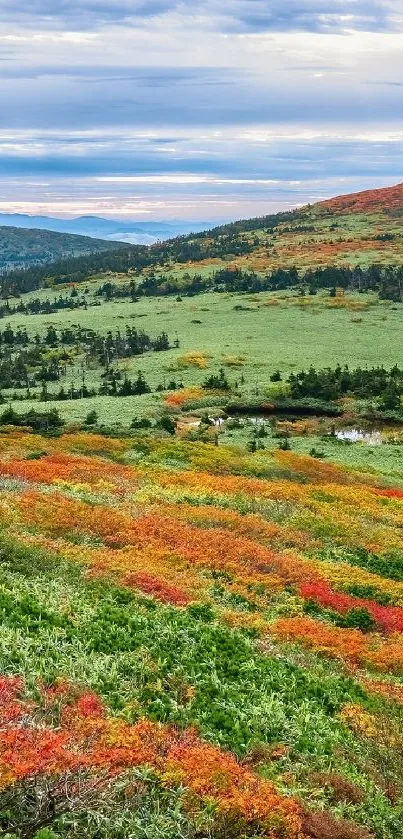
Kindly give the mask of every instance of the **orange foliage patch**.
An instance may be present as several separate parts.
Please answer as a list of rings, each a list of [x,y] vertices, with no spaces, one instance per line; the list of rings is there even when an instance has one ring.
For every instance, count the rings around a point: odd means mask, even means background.
[[[144,719],[133,725],[106,716],[102,703],[93,693],[81,693],[62,682],[59,690],[43,692],[42,704],[49,707],[54,699],[61,706],[59,726],[55,729],[40,721],[41,706],[28,703],[22,696],[23,686],[20,680],[1,677],[0,684],[2,702],[0,709],[0,788],[5,789],[25,780],[47,776],[63,778],[68,772],[70,777],[84,769],[90,773],[88,783],[111,781],[132,767],[147,766],[153,768],[167,787],[173,788],[181,785],[192,795],[192,809],[212,801],[220,811],[240,817],[248,824],[258,824],[266,839],[299,839],[301,825],[298,805],[292,799],[281,796],[271,782],[259,778],[249,769],[240,765],[233,756],[201,741],[192,729],[181,733],[171,726],[154,723]]]
[[[374,669],[399,675],[403,674],[403,636],[397,633],[387,640],[383,640],[378,636],[365,636],[360,630],[339,628],[305,616],[294,618],[283,618],[276,621],[270,627],[271,632],[276,636],[288,641],[295,641],[312,648],[317,652],[345,661],[354,666],[361,664],[368,664]]]
[[[167,395],[164,400],[165,404],[169,407],[174,408],[180,408],[187,402],[194,399],[199,399],[204,393],[202,389],[197,387],[189,387],[174,392]]]
[[[358,663],[366,649],[367,643],[365,638],[360,631],[353,629],[343,629],[331,626],[308,617],[299,617],[295,618],[280,618],[271,625],[271,632],[276,636],[289,641],[296,641],[330,656]]]

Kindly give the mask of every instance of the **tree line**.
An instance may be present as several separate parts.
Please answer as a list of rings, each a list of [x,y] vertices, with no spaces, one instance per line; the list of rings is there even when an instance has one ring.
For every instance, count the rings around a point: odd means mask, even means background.
[[[380,398],[380,407],[384,410],[398,411],[401,407],[401,399],[403,395],[403,371],[396,365],[388,371],[382,366],[367,368],[358,367],[352,370],[347,366],[343,367],[339,365],[333,369],[329,368],[317,370],[312,366],[308,370],[290,374],[288,380],[291,396],[296,399],[317,398],[332,401],[350,395],[363,399]]]
[[[264,274],[230,267],[211,272],[209,276],[185,273],[180,280],[165,272],[156,274],[154,269],[177,262],[182,263],[195,262],[199,259],[243,255],[252,251],[255,243],[248,240],[245,230],[246,223],[242,222],[242,232],[235,224],[189,237],[183,236],[170,241],[150,246],[135,246],[56,262],[46,266],[35,266],[22,270],[5,273],[0,280],[3,298],[64,283],[81,283],[98,274],[121,273],[128,275],[128,284],[117,284],[107,280],[96,294],[108,300],[126,296],[134,300],[139,296],[167,295],[180,293],[195,294],[208,290],[246,292],[278,290],[296,287],[315,293],[320,289],[340,288],[363,292],[376,291],[382,299],[401,301],[403,294],[403,266],[373,264],[367,267],[333,266],[319,267],[300,272],[296,267],[278,268]],[[40,301],[18,304],[16,311],[36,312],[56,310],[67,307],[74,308],[74,301],[60,296],[56,302]],[[140,275],[144,268],[150,269],[146,277]]]
[[[48,398],[47,383],[57,382],[66,377],[68,368],[81,355],[82,377],[81,393],[85,395],[95,395],[85,385],[85,370],[94,365],[102,367],[106,372],[110,371],[116,361],[142,355],[148,352],[162,352],[168,350],[173,346],[180,347],[178,338],[172,343],[164,330],[155,337],[150,337],[146,332],[127,325],[125,331],[108,331],[105,336],[93,330],[77,327],[68,327],[57,330],[50,324],[44,336],[29,336],[25,328],[20,327],[14,331],[8,324],[5,329],[0,331],[0,389],[27,389],[27,398],[32,398],[31,389],[41,385],[43,398]],[[60,398],[69,398],[66,391],[62,391]],[[113,393],[119,389],[111,385]]]
[[[95,302],[89,304],[87,298],[78,294],[77,290],[74,286],[69,295],[65,294],[58,297],[52,300],[48,298],[42,299],[38,297],[28,300],[20,298],[16,304],[12,304],[8,298],[0,308],[0,319],[6,318],[16,314],[34,315],[45,314],[53,314],[65,310],[74,310],[82,308],[86,309],[90,305],[100,305]]]

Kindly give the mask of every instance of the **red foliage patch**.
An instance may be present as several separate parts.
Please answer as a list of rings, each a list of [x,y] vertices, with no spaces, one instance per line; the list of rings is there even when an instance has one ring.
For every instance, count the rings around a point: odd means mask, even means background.
[[[299,593],[303,598],[312,600],[325,608],[329,608],[334,610],[340,614],[344,615],[352,609],[361,608],[365,608],[372,617],[376,623],[383,631],[388,633],[397,632],[403,632],[403,608],[391,606],[382,606],[369,599],[356,597],[343,593],[333,591],[326,582],[308,582],[301,585],[299,589]]]
[[[107,717],[102,702],[91,692],[80,694],[77,688],[71,686],[71,697],[65,692],[66,682],[54,692],[55,711],[60,701],[58,721],[54,728],[41,719],[42,705],[28,703],[22,694],[22,680],[2,678],[0,683],[4,702],[0,719],[0,789],[12,789],[24,782],[41,780],[59,781],[59,798],[66,778],[65,807],[70,807],[68,794],[75,777],[82,778],[74,793],[85,797],[86,788],[102,790],[105,783],[111,782],[130,768],[144,766],[152,767],[166,788],[184,787],[191,793],[192,807],[215,803],[218,813],[241,818],[248,825],[258,825],[259,834],[269,836],[273,839],[299,839],[301,826],[298,803],[279,794],[271,782],[260,778],[228,753],[201,741],[192,728],[181,732],[174,727],[142,719],[132,726],[119,719]],[[27,786],[29,796],[41,794],[41,784]],[[44,692],[45,707],[52,698],[52,690]],[[13,708],[13,720],[9,719],[9,707]],[[15,713],[15,703],[19,703],[19,714]]]
[[[140,589],[144,593],[151,595],[162,602],[178,606],[186,606],[191,602],[191,598],[187,594],[176,587],[168,584],[147,573],[129,573],[124,578],[123,582],[126,585]]]
[[[349,212],[353,213],[389,211],[393,209],[401,209],[403,206],[403,183],[398,185],[386,188],[364,191],[336,197],[326,201],[320,202],[319,207],[337,212]]]

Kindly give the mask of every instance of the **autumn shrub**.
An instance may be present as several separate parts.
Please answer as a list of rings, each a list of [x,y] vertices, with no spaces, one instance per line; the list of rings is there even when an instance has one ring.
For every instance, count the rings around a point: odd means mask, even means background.
[[[178,391],[168,394],[165,398],[165,403],[168,407],[181,409],[189,400],[198,399],[202,394],[202,389],[197,387],[191,387],[189,388],[184,388]]]
[[[219,817],[237,825],[248,835],[267,829],[272,839],[297,839],[300,832],[299,808],[296,801],[281,795],[270,781],[261,779],[248,768],[241,765],[231,754],[200,740],[194,728],[181,729],[143,719],[132,725],[107,716],[103,702],[93,692],[82,693],[66,681],[42,691],[41,701],[45,706],[56,707],[59,719],[56,726],[48,725],[39,706],[24,696],[24,684],[20,679],[0,678],[0,813],[6,830],[18,830],[22,839],[28,839],[36,830],[53,824],[57,818],[71,812],[79,813],[106,803],[119,811],[121,792],[129,799],[137,789],[130,782],[130,773],[137,768],[144,767],[155,773],[162,787],[186,790],[194,812],[202,812],[206,804],[214,804]]]
[[[177,366],[180,370],[182,368],[195,367],[200,369],[204,369],[208,366],[209,360],[211,356],[207,353],[202,351],[194,350],[187,353],[181,356],[177,360]]]
[[[367,828],[354,823],[345,819],[337,818],[327,811],[311,811],[305,810],[303,815],[302,822],[303,833],[311,839],[373,839],[373,835]]]
[[[310,775],[310,780],[314,785],[327,791],[330,802],[334,804],[342,803],[359,804],[365,800],[366,795],[363,789],[341,774],[337,772],[317,772]]]

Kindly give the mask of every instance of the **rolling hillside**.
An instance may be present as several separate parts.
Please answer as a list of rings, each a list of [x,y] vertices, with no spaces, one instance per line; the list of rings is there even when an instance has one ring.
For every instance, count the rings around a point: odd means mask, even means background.
[[[0,254],[9,264],[21,265],[23,253],[17,246],[19,236],[25,250],[25,265],[55,260],[51,271],[36,264],[30,271],[18,272],[3,280],[3,291],[10,293],[34,290],[49,282],[50,273],[56,283],[79,282],[111,272],[117,275],[117,283],[122,282],[122,276],[131,273],[137,277],[136,284],[142,294],[189,292],[193,293],[216,288],[233,291],[256,291],[295,286],[303,277],[316,288],[340,285],[360,290],[370,289],[380,291],[385,298],[400,300],[402,296],[403,276],[395,276],[403,266],[403,184],[388,188],[343,196],[287,212],[231,223],[202,232],[185,235],[149,246],[130,246],[115,242],[111,253],[111,244],[106,242],[38,231],[5,230],[4,236],[9,245],[7,252],[2,254],[0,237]],[[247,274],[247,281],[228,282],[228,276],[220,277],[222,271]],[[79,258],[71,254],[77,242],[84,243]],[[29,233],[41,244],[39,255],[35,253],[34,241],[26,240]],[[334,271],[323,280],[321,273],[325,268]],[[60,243],[57,254],[50,249],[53,242]],[[367,273],[366,279],[353,273],[358,269]],[[343,276],[343,272],[349,272],[355,276]]]
[[[398,188],[385,194],[350,196],[290,213],[238,223],[150,248],[142,246],[75,257],[3,276],[0,313],[0,838],[10,839],[399,839],[403,820],[403,376],[401,286],[403,282]]]
[[[301,272],[320,266],[330,265],[349,266],[377,264],[403,265],[403,183],[389,188],[342,196],[290,212],[242,221],[216,228],[211,231],[168,243],[158,249],[161,257],[177,257],[180,262],[186,258],[203,263],[206,259],[233,261],[240,268],[257,271],[267,271],[295,266]]]
[[[16,227],[0,226],[0,270],[7,270],[52,262],[56,260],[96,253],[107,250],[124,247],[121,242],[113,243],[99,239],[63,233],[58,233],[40,229],[24,229]]]

